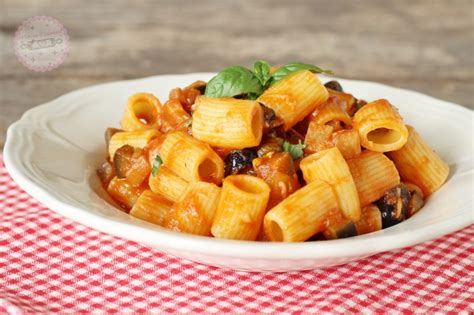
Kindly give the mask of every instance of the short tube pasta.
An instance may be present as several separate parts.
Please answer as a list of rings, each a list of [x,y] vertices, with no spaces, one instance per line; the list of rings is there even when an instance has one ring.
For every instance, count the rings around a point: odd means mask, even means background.
[[[272,109],[284,122],[284,129],[287,130],[303,119],[328,99],[328,92],[324,86],[314,74],[307,70],[303,70],[289,75],[266,90],[257,100],[259,102]]]
[[[231,98],[215,98],[203,96],[199,96],[195,104],[196,108],[193,114],[192,133],[194,137],[211,145],[216,147],[234,149],[239,149],[256,146],[260,143],[262,137],[263,125],[263,112],[261,107],[258,102],[249,100],[243,100]]]
[[[189,182],[196,181],[202,181],[211,182],[216,184],[220,184],[224,175],[224,164],[222,160],[217,154],[209,145],[194,138],[183,132],[180,131],[167,134],[167,135],[159,150],[160,155],[166,167],[185,180]]]
[[[413,127],[405,125],[397,109],[384,99],[370,100],[357,99],[337,81],[331,80],[323,85],[315,73],[332,73],[314,65],[297,62],[275,67],[260,59],[251,69],[236,65],[222,70],[207,82],[197,81],[186,87],[174,87],[162,104],[150,93],[136,93],[129,98],[120,123],[121,129],[107,128],[105,135],[107,153],[102,164],[98,164],[97,175],[115,206],[135,217],[176,231],[224,239],[258,241],[291,242],[314,241],[344,238],[372,232],[401,222],[417,213],[425,203],[424,198],[440,188],[449,176],[449,166],[424,141]],[[375,90],[368,95],[377,95]]]
[[[308,183],[318,179],[324,181],[330,185],[334,192],[339,208],[347,219],[357,221],[360,217],[360,206],[358,193],[348,166],[341,153],[337,148],[330,148],[310,155],[301,160],[300,167],[303,173],[304,179]]]
[[[221,192],[221,188],[212,183],[200,182],[192,182],[187,188],[183,195],[172,207],[164,221],[164,227],[176,231],[199,235],[210,236],[210,230],[220,197]]]
[[[294,242],[305,241],[315,234],[322,231],[326,228],[326,221],[331,212],[339,211],[336,199],[330,186],[321,180],[316,179],[297,191],[281,202],[267,213],[264,218],[264,224],[265,234],[271,241],[280,242]]]
[[[382,153],[366,150],[357,157],[346,161],[347,162],[358,192],[361,207],[364,207],[382,197],[384,192],[392,188],[400,183],[400,178],[397,170],[393,162]]]
[[[407,143],[399,150],[387,153],[389,157],[394,162],[402,178],[415,184],[420,187],[424,195],[428,196],[440,188],[440,187],[446,180],[449,174],[449,165],[438,156],[429,146],[416,131],[413,127],[407,125],[409,134]]]
[[[212,235],[218,238],[242,240],[255,240],[259,232],[266,209],[270,193],[270,188],[262,179],[248,175],[234,175],[226,178],[223,183],[222,190],[222,194],[211,229]]]
[[[133,131],[159,128],[159,117],[161,110],[161,103],[154,95],[147,93],[137,93],[130,97],[126,106],[124,114],[121,123],[122,129],[126,131]]]
[[[406,143],[408,136],[408,132],[396,108],[391,105],[386,99],[380,99],[362,106],[355,114],[353,120],[353,126],[359,133],[362,146],[372,151],[381,152],[386,152],[400,149]]]
[[[172,205],[172,203],[163,197],[154,193],[149,190],[145,190],[138,198],[130,211],[130,215],[148,222],[160,225],[162,225],[163,221]]]
[[[139,131],[117,132],[110,138],[108,150],[111,161],[113,158],[116,150],[125,145],[129,145],[133,147],[143,148],[150,142],[161,135],[160,131],[154,130],[141,130]]]
[[[149,186],[151,190],[155,193],[163,196],[169,200],[174,202],[178,201],[183,194],[186,189],[188,182],[183,179],[177,175],[165,166],[161,166],[155,175],[150,175],[149,180]]]

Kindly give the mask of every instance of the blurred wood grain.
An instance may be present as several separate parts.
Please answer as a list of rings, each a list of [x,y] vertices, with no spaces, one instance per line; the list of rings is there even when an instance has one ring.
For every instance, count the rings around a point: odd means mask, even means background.
[[[24,111],[74,89],[102,82],[143,77],[158,74],[215,71],[232,64],[251,65],[255,59],[264,59],[277,64],[292,61],[303,61],[332,69],[341,77],[375,81],[415,90],[474,109],[474,0],[390,1],[369,0],[287,1],[280,0],[254,1],[102,1],[71,0],[67,1],[0,0],[0,149],[3,145],[8,125],[19,118]],[[12,42],[15,30],[24,19],[35,15],[47,15],[56,17],[67,27],[71,41],[71,51],[64,64],[51,72],[35,73],[22,66],[15,57]]]

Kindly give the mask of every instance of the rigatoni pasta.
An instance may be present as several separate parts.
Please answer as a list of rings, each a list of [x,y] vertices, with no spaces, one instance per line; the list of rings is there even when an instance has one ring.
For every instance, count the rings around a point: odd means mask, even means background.
[[[400,177],[394,163],[383,154],[378,152],[368,151],[368,150],[361,153],[361,155],[352,159],[346,161],[348,165],[358,192],[361,208],[381,198],[385,191],[390,189],[400,183]]]
[[[380,99],[365,105],[355,113],[353,121],[353,126],[359,133],[362,146],[372,151],[383,152],[398,150],[406,143],[408,135],[407,129],[403,123],[402,119],[397,110],[385,99]]]
[[[283,242],[296,242],[305,241],[315,234],[322,231],[326,228],[326,221],[332,212],[338,212],[338,207],[336,199],[330,186],[321,180],[316,179],[297,191],[281,202],[267,213],[264,218],[264,227],[266,236],[272,241]]]
[[[387,153],[395,164],[402,178],[407,181],[411,182],[418,186],[422,189],[424,195],[427,196],[438,190],[441,185],[445,182],[449,174],[449,165],[441,159],[429,146],[416,131],[412,126],[407,126],[409,134],[406,144],[399,150]]]
[[[186,189],[188,182],[177,175],[172,171],[165,166],[161,166],[157,171],[154,176],[149,176],[149,187],[154,193],[159,194],[163,196],[169,200],[175,202],[179,200],[183,194]]]
[[[296,242],[349,237],[377,231],[408,219],[423,208],[426,197],[439,189],[449,176],[449,166],[428,145],[411,126],[406,126],[397,110],[388,100],[380,99],[368,103],[346,92],[336,80],[322,84],[314,73],[332,74],[316,66],[300,63],[290,63],[277,68],[259,60],[251,70],[241,66],[227,67],[208,82],[197,81],[184,88],[172,89],[164,106],[153,94],[137,93],[128,100],[121,122],[122,129],[108,128],[106,132],[107,157],[96,171],[103,186],[121,208],[132,216],[174,231],[233,240],[287,242]]]
[[[321,83],[318,78],[309,71],[303,70],[290,75],[276,83],[265,91],[257,100],[259,102],[272,109],[284,122],[284,128],[287,130],[303,119],[322,103],[326,101],[328,97],[328,93],[326,89]]]
[[[170,201],[157,194],[156,194],[149,190],[144,190],[141,194],[136,201],[130,211],[130,215],[148,222],[153,223],[161,226],[163,222],[172,205]]]
[[[161,103],[154,95],[147,93],[137,93],[129,98],[121,123],[121,126],[124,131],[133,131],[151,129],[158,129],[160,126],[159,121],[161,110]]]
[[[195,110],[193,114],[192,133],[194,137],[213,146],[224,148],[239,149],[256,146],[261,142],[263,127],[263,112],[261,107],[258,102],[249,100],[242,100],[231,98],[212,98],[203,96],[199,96],[196,101],[195,106]]]
[[[221,238],[243,240],[255,240],[258,234],[267,205],[270,193],[270,189],[266,183],[261,179],[247,175],[234,175],[226,178],[223,183],[222,194],[211,230],[214,237]]]
[[[188,181],[201,181],[212,182],[216,184],[221,184],[224,173],[224,167],[222,159],[213,151],[209,145],[194,138],[180,131],[168,134],[163,142],[159,151],[165,166],[182,178]]]
[[[330,148],[310,155],[306,157],[301,161],[300,166],[305,180],[308,184],[315,180],[321,180],[329,184],[333,190],[340,209],[347,219],[355,221],[359,220],[360,216],[360,204],[357,190],[347,164],[340,152],[337,148]]]

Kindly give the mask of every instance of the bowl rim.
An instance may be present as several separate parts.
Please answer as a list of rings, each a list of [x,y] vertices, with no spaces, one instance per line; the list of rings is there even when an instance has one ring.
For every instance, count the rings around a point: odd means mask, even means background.
[[[131,240],[144,244],[159,244],[158,248],[169,248],[175,251],[184,251],[212,256],[220,256],[224,255],[228,257],[296,260],[303,259],[332,258],[354,256],[363,256],[410,246],[436,238],[467,226],[473,223],[474,219],[456,215],[449,220],[434,223],[418,228],[414,231],[407,231],[392,233],[390,228],[360,236],[349,238],[316,242],[281,243],[229,240],[188,234],[171,231],[143,221],[140,225],[121,221],[95,214],[82,207],[77,207],[66,202],[59,200],[46,189],[36,182],[25,169],[22,161],[14,158],[15,137],[20,136],[21,130],[28,129],[25,125],[27,118],[45,109],[60,103],[64,99],[91,89],[102,88],[111,85],[126,83],[133,83],[156,78],[183,76],[209,76],[215,73],[204,72],[200,73],[158,75],[137,79],[108,82],[79,89],[63,95],[51,101],[35,107],[25,112],[22,117],[8,128],[6,141],[3,155],[5,167],[15,182],[26,192],[48,208],[74,221],[105,233]],[[369,81],[346,79],[330,77],[334,80],[342,80],[393,89],[396,93],[409,93],[417,97],[421,97],[439,107],[448,107],[464,115],[471,115],[474,119],[474,111],[460,105],[435,98],[418,92]],[[155,242],[146,242],[151,238]],[[417,237],[412,237],[415,232]]]

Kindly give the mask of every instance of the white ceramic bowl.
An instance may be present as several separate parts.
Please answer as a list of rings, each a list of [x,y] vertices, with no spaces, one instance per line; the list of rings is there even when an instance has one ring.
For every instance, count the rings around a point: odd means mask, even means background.
[[[103,136],[105,128],[118,126],[127,99],[131,94],[142,91],[154,93],[161,101],[167,100],[169,89],[184,86],[198,79],[207,80],[213,76],[210,72],[182,75],[165,75],[136,80],[108,83],[75,91],[31,110],[9,128],[4,153],[6,167],[15,181],[28,193],[48,207],[64,216],[100,231],[148,245],[170,254],[202,263],[235,269],[255,271],[285,271],[309,269],[343,263],[385,251],[412,245],[432,239],[466,226],[473,222],[472,203],[473,166],[472,137],[473,111],[454,104],[435,99],[418,93],[369,82],[338,79],[344,88],[357,97],[367,100],[386,98],[396,105],[407,123],[414,125],[431,146],[450,164],[451,172],[448,181],[440,190],[430,197],[422,211],[403,223],[378,232],[356,237],[338,240],[287,244],[222,240],[173,232],[134,218],[116,209],[103,199],[105,195],[95,175],[95,169],[103,159],[105,147]]]

